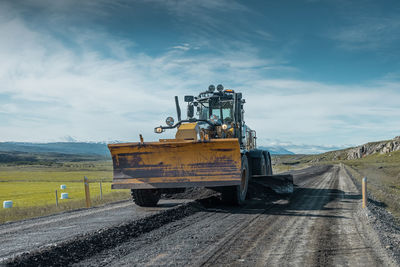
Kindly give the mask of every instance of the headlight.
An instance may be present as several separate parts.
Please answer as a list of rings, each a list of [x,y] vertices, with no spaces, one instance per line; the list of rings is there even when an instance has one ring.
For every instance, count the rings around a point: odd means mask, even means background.
[[[163,131],[162,127],[156,127],[154,130],[155,133],[162,133]]]
[[[174,119],[171,117],[167,117],[166,120],[166,124],[171,127],[172,127],[174,123]]]
[[[213,92],[215,91],[215,86],[214,85],[210,85],[208,88],[208,92],[212,93]]]
[[[228,126],[227,124],[223,124],[222,127],[223,130],[225,130],[229,127]]]

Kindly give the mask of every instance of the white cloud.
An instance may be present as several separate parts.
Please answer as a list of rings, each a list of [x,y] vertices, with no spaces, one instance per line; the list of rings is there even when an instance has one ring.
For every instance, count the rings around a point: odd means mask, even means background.
[[[291,93],[287,94],[278,81],[264,81],[264,87],[269,93],[257,95],[252,93],[248,97],[247,114],[257,114],[258,117],[247,115],[247,121],[252,125],[257,125],[258,135],[262,137],[277,138],[299,144],[315,144],[339,146],[343,144],[361,144],[366,142],[394,137],[400,130],[400,120],[398,116],[400,109],[398,104],[400,100],[400,92],[393,90],[385,84],[377,84],[372,88],[356,86],[327,85],[309,82],[307,92],[304,87],[308,83],[294,81],[288,82],[282,82]],[[300,93],[294,93],[297,88]]]
[[[9,103],[11,104],[4,104],[1,106],[0,107],[0,115],[1,113],[6,114],[12,114],[18,112],[18,108],[17,107],[15,104]]]
[[[400,40],[398,33],[400,29],[400,20],[397,13],[395,16],[383,16],[385,15],[377,16],[369,15],[349,17],[351,21],[349,25],[335,30],[329,38],[338,41],[341,48],[348,50],[363,50],[367,51],[374,50],[382,50],[396,43]]]
[[[204,16],[204,21],[213,21],[212,16],[210,11],[218,11],[227,13],[234,11],[250,11],[247,7],[235,1],[223,0],[205,0],[201,1],[193,0],[147,0],[150,2],[154,2],[160,5],[164,5],[168,10],[176,15],[181,16],[188,16],[194,18],[194,19],[199,18],[199,15]]]
[[[179,45],[172,47],[174,49],[185,51],[187,51],[191,49],[190,45],[187,43],[183,43],[185,44]]]
[[[255,33],[262,39],[269,41],[275,40],[274,36],[270,33],[264,30],[256,30]]]

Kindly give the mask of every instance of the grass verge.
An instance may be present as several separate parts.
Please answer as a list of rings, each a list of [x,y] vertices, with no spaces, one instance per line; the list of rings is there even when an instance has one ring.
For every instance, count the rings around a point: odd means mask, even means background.
[[[360,184],[363,177],[367,177],[368,190],[373,196],[377,200],[384,203],[388,211],[393,214],[398,224],[400,224],[400,151],[382,155],[378,154],[369,156],[362,159],[343,162],[345,164],[349,167],[349,170]]]
[[[28,207],[14,207],[10,209],[2,209],[0,213],[0,223],[2,223],[20,220],[38,217],[49,215],[66,211],[79,209],[86,208],[86,203],[84,199],[75,199],[73,200],[61,202],[57,208],[54,204],[45,204],[36,206]],[[128,200],[130,196],[129,192],[125,190],[126,191],[120,192],[112,192],[103,196],[103,198],[101,201],[99,197],[91,198],[92,206],[100,206],[105,204],[114,202],[122,200]]]

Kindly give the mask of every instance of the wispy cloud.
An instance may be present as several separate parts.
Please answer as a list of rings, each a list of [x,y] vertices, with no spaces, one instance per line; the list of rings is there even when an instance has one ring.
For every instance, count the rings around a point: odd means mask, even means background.
[[[260,38],[265,40],[270,41],[274,40],[275,38],[272,34],[264,30],[255,30],[255,34],[259,36]]]
[[[330,32],[332,39],[338,42],[339,46],[340,47],[347,50],[362,50],[371,51],[380,50],[382,51],[389,48],[395,43],[399,43],[400,37],[398,33],[400,29],[400,18],[395,7],[391,10],[387,10],[386,12],[380,11],[382,7],[372,1],[365,5],[369,8],[364,7],[359,10],[352,8],[360,5],[354,2],[352,6],[347,6],[348,10],[343,12],[347,22],[346,25],[342,25]]]
[[[194,19],[198,19],[200,18],[204,21],[214,21],[213,19],[212,12],[206,12],[209,11],[219,11],[222,13],[229,13],[233,11],[238,11],[242,12],[245,11],[249,12],[250,11],[246,6],[242,4],[237,1],[221,0],[206,0],[202,1],[190,0],[161,0],[148,0],[148,1],[163,5],[168,8],[169,11],[174,13],[175,15],[192,17]]]
[[[171,47],[174,49],[185,51],[187,51],[191,49],[189,44],[185,43],[184,44]]]

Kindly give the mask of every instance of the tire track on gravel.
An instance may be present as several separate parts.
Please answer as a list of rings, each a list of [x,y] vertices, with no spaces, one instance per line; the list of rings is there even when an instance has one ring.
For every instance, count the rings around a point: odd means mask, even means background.
[[[253,224],[262,216],[270,216],[265,212],[275,205],[270,204],[266,205],[259,202],[256,206],[249,206],[242,208],[238,208],[223,210],[225,217],[218,212],[211,209],[206,210],[220,215],[210,218],[205,217],[195,223],[189,229],[189,227],[166,237],[163,232],[168,232],[168,228],[176,226],[168,225],[144,236],[142,238],[150,241],[144,245],[136,246],[132,244],[123,244],[133,252],[110,264],[116,266],[143,265],[149,262],[154,265],[185,265],[198,266],[203,264],[207,265],[207,262],[212,262],[213,255],[219,255],[224,247],[232,247],[231,244],[235,242],[238,232],[246,232],[248,228],[254,231]],[[284,205],[284,201],[281,200],[274,204]],[[194,215],[184,219],[191,222]],[[319,179],[308,182],[315,183]],[[163,238],[156,238],[162,234]],[[111,250],[108,254],[115,254]],[[190,251],[190,257],[188,253],[186,249]],[[226,216],[226,211],[230,216]],[[135,240],[136,245],[138,240]]]
[[[267,236],[272,236],[277,233],[281,236],[296,236],[297,231],[293,234],[294,229],[302,229],[303,224],[306,224],[305,220],[283,220],[282,216],[274,214],[281,212],[282,208],[286,207],[290,207],[290,204],[278,205],[282,203],[278,203],[269,210],[265,210],[263,216],[238,234],[230,246],[226,246],[221,253],[216,254],[206,262],[205,266],[224,264],[228,262],[239,262],[243,265],[252,264],[258,262],[267,257],[267,263],[270,264],[273,257],[280,256],[280,258],[275,260],[278,262],[286,262],[284,258],[286,254],[271,253],[271,255],[263,255],[263,251],[257,251],[259,244],[264,242]],[[281,251],[293,250],[293,246],[296,244],[295,240],[291,240],[288,238],[279,241],[279,250]],[[324,182],[330,178],[331,174],[329,173],[323,175],[322,182],[318,179],[306,182],[307,184],[315,186],[317,185],[320,188],[324,187]],[[296,192],[295,196],[291,198],[291,203],[298,203],[304,197],[301,193],[305,190],[300,188]],[[304,202],[303,205],[314,207],[318,206],[316,197],[311,203]],[[254,255],[258,253],[258,257]],[[276,247],[274,251],[278,250]]]

